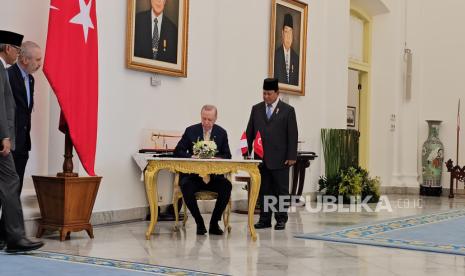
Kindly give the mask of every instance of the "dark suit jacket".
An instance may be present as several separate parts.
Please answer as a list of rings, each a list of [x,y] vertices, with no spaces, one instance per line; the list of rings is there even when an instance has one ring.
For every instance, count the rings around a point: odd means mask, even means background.
[[[31,115],[33,107],[34,101],[34,80],[33,76],[29,74],[30,97],[31,103],[28,107],[27,98],[27,93],[23,77],[21,73],[20,69],[17,64],[15,64],[8,68],[8,74],[10,83],[15,101],[16,105],[15,119],[16,119],[15,129],[16,137],[16,145],[15,152],[26,153],[31,150],[31,140],[30,136],[31,124]]]
[[[252,109],[246,132],[250,152],[258,130],[260,131],[264,153],[263,163],[269,170],[282,169],[287,166],[283,163],[287,160],[297,160],[297,150],[298,132],[295,111],[293,107],[279,100],[278,104],[269,120],[267,119],[265,101],[253,106]]]
[[[186,129],[181,139],[178,143],[174,151],[174,155],[178,157],[186,158],[190,158],[193,154],[193,144],[199,140],[203,140],[203,129],[201,123],[190,126]],[[218,153],[214,156],[221,158],[227,159],[231,159],[231,154],[228,142],[227,132],[221,127],[217,125],[214,125],[210,135],[210,139],[215,141],[217,147]]]
[[[289,79],[289,83],[287,80],[286,67],[283,47],[282,45],[275,51],[274,70],[274,77],[278,79],[280,83],[283,83],[293,85],[299,85],[299,57],[295,51],[291,47],[290,52],[291,62],[290,60]]]
[[[151,10],[136,13],[135,26],[134,56],[144,58],[151,59],[153,58],[152,51],[152,31]],[[177,63],[178,28],[164,13],[162,21],[161,30],[159,36],[159,41],[158,52],[156,60],[172,63]]]
[[[181,139],[178,143],[174,151],[174,154],[176,157],[189,158],[193,155],[193,144],[199,140],[203,140],[203,129],[201,123],[190,126],[186,129]],[[211,132],[210,137],[211,140],[214,140],[217,145],[218,152],[215,156],[219,158],[231,159],[231,154],[228,142],[227,132],[221,127],[217,125],[214,125]],[[210,178],[212,182],[219,178],[224,178],[224,175],[211,175]],[[181,178],[187,177],[190,175],[181,174]]]
[[[0,146],[1,144],[1,140],[5,138],[10,138],[11,145],[11,149],[14,150],[15,148],[15,103],[14,99],[8,79],[6,75],[6,70],[1,61],[0,62],[0,124]],[[0,157],[0,160],[7,160],[5,159]]]

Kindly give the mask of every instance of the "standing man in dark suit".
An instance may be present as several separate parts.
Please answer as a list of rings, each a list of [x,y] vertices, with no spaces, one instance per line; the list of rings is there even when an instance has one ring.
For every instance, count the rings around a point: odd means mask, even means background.
[[[22,44],[21,49],[17,63],[8,68],[8,73],[9,79],[16,105],[16,110],[15,114],[16,122],[15,126],[16,134],[16,146],[14,151],[12,151],[16,169],[20,179],[20,187],[19,192],[21,195],[25,170],[31,148],[31,140],[30,136],[31,126],[31,115],[34,103],[34,77],[31,75],[38,70],[42,64],[42,56],[40,47],[35,42],[27,41]]]
[[[178,29],[176,25],[163,13],[165,6],[167,0],[151,0],[151,9],[149,10],[140,12],[136,14],[135,27],[134,56],[143,58],[152,59],[165,62],[173,63],[177,64]]]
[[[274,230],[283,230],[288,219],[286,206],[279,206],[283,201],[280,197],[290,202],[289,191],[289,167],[295,164],[297,157],[297,150],[298,132],[295,112],[293,107],[279,100],[279,95],[278,80],[273,78],[264,79],[263,88],[263,102],[253,105],[246,132],[249,148],[252,145],[258,131],[260,132],[263,149],[263,162],[260,167],[261,178],[260,197],[260,205],[261,209],[259,222],[255,224],[255,228],[259,229],[271,227],[272,214],[272,210],[265,208],[265,197],[275,197],[276,201],[278,205],[274,207],[279,211],[275,213],[276,224]]]
[[[282,30],[282,45],[275,51],[274,68],[274,77],[278,79],[280,83],[295,85],[299,85],[299,57],[292,47],[293,37],[293,19],[291,14],[285,14],[284,19]]]
[[[2,210],[2,214],[0,224],[0,246],[2,250],[5,245],[7,245],[6,251],[10,253],[34,250],[43,246],[43,242],[32,242],[25,237],[24,222],[22,208],[19,193],[19,178],[16,172],[14,162],[10,152],[15,149],[15,104],[8,78],[8,74],[5,68],[7,64],[14,64],[18,57],[23,36],[19,34],[7,31],[0,30],[0,143],[0,202]]]
[[[196,174],[181,174],[180,179],[180,187],[183,195],[184,201],[195,220],[197,225],[197,235],[204,235],[207,231],[195,197],[195,193],[202,190],[215,191],[218,195],[210,222],[209,233],[216,235],[222,235],[223,231],[218,224],[226,207],[229,202],[232,188],[231,182],[222,175],[210,175],[205,179]],[[211,140],[215,142],[217,146],[216,158],[231,159],[231,154],[226,130],[215,124],[217,117],[217,110],[215,106],[211,105],[204,105],[201,110],[201,123],[190,126],[185,131],[181,139],[178,143],[174,151],[175,156],[185,158],[189,158],[193,157],[193,144],[198,141],[203,140]]]

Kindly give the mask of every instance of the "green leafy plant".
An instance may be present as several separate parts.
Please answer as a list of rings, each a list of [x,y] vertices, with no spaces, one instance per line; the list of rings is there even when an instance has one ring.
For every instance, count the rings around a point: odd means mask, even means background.
[[[338,196],[339,194],[339,183],[341,182],[341,178],[339,174],[335,176],[328,176],[330,177],[321,176],[318,183],[319,183],[319,192],[323,191],[327,195]]]
[[[342,171],[341,172],[341,181],[338,188],[339,195],[342,195],[344,198],[344,200],[350,200],[350,196],[357,196],[361,197],[362,189],[362,180],[363,182],[362,174],[358,172],[357,171],[354,167],[351,167],[347,169]]]
[[[321,136],[325,166],[325,176],[330,178],[338,175],[340,171],[349,167],[354,167],[358,166],[358,160],[359,140],[360,134],[357,130],[347,129],[321,129]]]
[[[324,193],[326,195],[336,196],[342,195],[344,202],[350,202],[350,196],[360,196],[363,201],[367,196],[371,196],[368,202],[370,203],[379,201],[380,193],[379,189],[380,185],[380,181],[379,177],[371,178],[366,170],[359,167],[349,167],[348,169],[340,171],[338,175],[331,177],[320,177],[319,184],[319,191]]]
[[[379,177],[371,178],[366,170],[359,167],[358,162],[359,140],[360,134],[357,130],[347,129],[321,129],[321,136],[325,166],[325,176],[321,176],[319,180],[319,191],[325,193],[325,195],[337,196],[342,195],[345,201],[349,201],[350,196],[361,196],[362,201],[367,196],[371,196],[369,202],[375,202],[379,201],[380,193],[379,191],[380,181]]]
[[[380,197],[380,178],[378,177],[373,178],[367,177],[369,178],[365,178],[362,184],[362,198],[364,198],[368,196],[372,196],[368,202],[370,203],[374,202],[378,202]]]

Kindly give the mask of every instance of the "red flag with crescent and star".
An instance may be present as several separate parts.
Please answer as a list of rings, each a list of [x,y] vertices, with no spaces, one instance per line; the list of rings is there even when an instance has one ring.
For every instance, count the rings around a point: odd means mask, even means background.
[[[261,135],[259,131],[258,130],[253,144],[254,152],[257,155],[261,158],[263,158],[264,154],[264,152],[263,148]]]
[[[68,127],[71,139],[81,162],[87,173],[91,176],[95,175],[94,169],[96,148],[97,132],[98,97],[98,40],[97,31],[96,0],[69,0],[65,1],[51,0],[50,5],[48,30],[44,66],[44,72],[57,98],[62,111],[60,121],[65,121]]]

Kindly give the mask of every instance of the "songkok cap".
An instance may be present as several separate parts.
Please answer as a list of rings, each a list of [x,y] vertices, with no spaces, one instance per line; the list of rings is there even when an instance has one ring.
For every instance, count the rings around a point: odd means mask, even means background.
[[[292,14],[287,13],[287,15],[286,13],[284,17],[283,30],[285,26],[287,26],[291,28],[293,28],[293,19],[291,15]]]
[[[24,36],[13,32],[2,30],[0,30],[0,44],[8,44],[13,45],[19,47],[21,46],[22,42]]]
[[[279,90],[278,85],[278,79],[274,78],[266,78],[263,83],[263,90],[272,90],[277,91]]]

